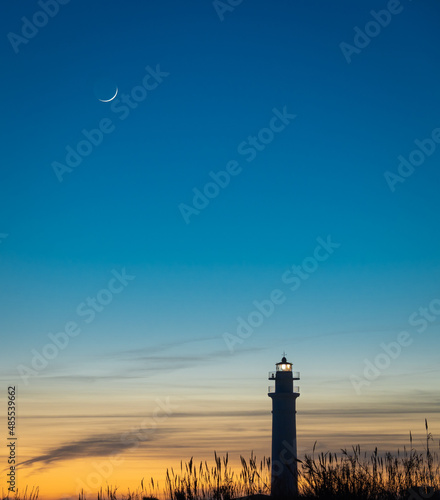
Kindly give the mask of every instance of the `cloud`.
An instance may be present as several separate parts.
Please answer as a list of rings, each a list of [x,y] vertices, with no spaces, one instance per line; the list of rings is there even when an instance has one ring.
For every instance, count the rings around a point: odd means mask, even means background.
[[[172,416],[179,419],[188,418],[198,418],[217,417],[221,418],[242,417],[254,417],[270,415],[270,408],[264,409],[238,410],[224,410],[224,406],[222,403],[222,409],[216,410],[202,410],[181,412],[173,411]],[[122,419],[126,420],[133,419],[141,419],[146,417],[144,413],[127,414],[115,413],[108,414],[90,415],[86,414],[73,416],[76,419],[96,420],[101,421],[105,419]],[[19,417],[22,419],[26,419],[30,420],[37,419],[52,419],[56,420],[63,419],[72,419],[72,415],[35,415],[29,414]]]
[[[87,437],[71,442],[63,443],[19,464],[20,467],[40,466],[40,471],[62,461],[98,457],[106,457],[122,453],[125,451],[137,448],[143,448],[142,443],[165,440],[173,440],[173,447],[180,447],[175,444],[179,441],[182,449],[193,445],[193,436],[188,443],[182,436],[182,432],[188,434],[195,433],[198,437],[200,447],[206,447],[206,438],[218,439],[212,435],[212,430],[209,426],[209,421],[205,421],[205,425],[189,426],[182,425],[182,419],[189,418],[200,418],[200,412],[173,412],[173,418],[177,417],[181,425],[173,426],[167,425],[164,433],[154,427],[126,427],[128,435],[124,432],[116,432]],[[245,417],[267,415],[268,411],[215,411],[209,410],[202,413],[202,417],[220,417],[224,419],[224,432],[230,430],[231,422],[231,417]],[[103,419],[100,416],[86,418]],[[140,419],[140,415],[132,416]],[[217,431],[220,425],[217,421]],[[139,431],[141,439],[137,437]],[[177,440],[175,436],[180,436]]]
[[[69,443],[62,444],[59,446],[48,450],[42,454],[24,461],[19,464],[19,466],[26,467],[36,464],[39,464],[44,466],[65,460],[82,459],[85,457],[97,456],[107,456],[117,454],[134,447],[133,442],[123,439],[123,434],[102,434],[97,436],[87,437],[83,439]]]
[[[123,360],[133,360],[148,361],[154,364],[155,363],[162,369],[168,370],[176,366],[176,362],[185,365],[189,363],[202,363],[224,358],[228,359],[232,356],[224,344],[223,339],[221,339],[221,348],[215,347],[214,349],[196,352],[192,349],[190,354],[182,351],[181,347],[208,342],[213,342],[218,345],[219,339],[218,335],[217,337],[196,338],[185,340],[169,342],[134,350],[119,351],[105,355],[108,357],[116,357]],[[241,350],[240,354],[264,350],[263,348],[257,347],[249,347]],[[175,355],[169,352],[177,347],[178,351]],[[166,352],[168,354],[160,354]]]
[[[202,352],[184,352],[183,347],[205,341],[219,341],[218,337],[202,338],[164,343],[139,349],[109,352],[99,355],[94,354],[89,360],[83,358],[80,366],[76,365],[66,369],[66,365],[60,364],[54,366],[37,377],[41,379],[59,379],[91,383],[104,379],[109,380],[134,379],[145,378],[164,371],[170,373],[180,370],[210,363],[220,359],[230,359],[231,355],[225,346],[220,349],[216,348]],[[263,350],[265,349],[252,347],[242,350],[241,354]],[[178,353],[169,353],[173,348],[177,349]]]

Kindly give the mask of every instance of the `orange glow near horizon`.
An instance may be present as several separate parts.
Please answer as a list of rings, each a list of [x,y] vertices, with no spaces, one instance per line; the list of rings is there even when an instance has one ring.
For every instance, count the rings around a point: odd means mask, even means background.
[[[184,409],[163,419],[144,441],[136,443],[118,452],[118,446],[124,433],[142,429],[142,416],[110,416],[45,418],[41,417],[23,418],[20,424],[20,435],[19,446],[20,460],[41,459],[26,467],[19,467],[17,471],[17,483],[20,491],[34,487],[39,487],[39,499],[76,498],[82,488],[88,497],[94,497],[100,488],[117,487],[119,494],[137,490],[144,478],[144,484],[149,485],[151,478],[159,482],[159,493],[165,488],[165,475],[167,468],[173,467],[175,472],[179,471],[181,459],[184,463],[194,456],[195,463],[205,460],[212,464],[214,451],[221,456],[229,452],[231,465],[235,470],[240,471],[240,455],[248,458],[252,450],[259,460],[270,455],[271,423],[270,406],[266,402],[260,405],[238,404],[236,415],[222,414],[223,407],[221,403],[212,406],[216,413],[185,414]],[[414,446],[423,450],[425,436],[423,419],[418,414],[410,413],[396,414],[377,411],[376,415],[350,414],[348,406],[333,414],[331,406],[325,410],[304,401],[298,412],[298,452],[300,458],[311,453],[314,442],[318,440],[317,451],[335,451],[358,444],[366,451],[378,446],[380,452],[395,451],[405,445],[409,446],[409,431],[413,430]],[[430,430],[435,436],[439,436],[439,424],[436,413],[426,414],[430,425]],[[97,455],[106,438],[116,447],[106,455]],[[1,484],[5,492],[5,475],[2,471]],[[73,456],[75,452],[83,455]],[[76,450],[75,443],[80,443]]]

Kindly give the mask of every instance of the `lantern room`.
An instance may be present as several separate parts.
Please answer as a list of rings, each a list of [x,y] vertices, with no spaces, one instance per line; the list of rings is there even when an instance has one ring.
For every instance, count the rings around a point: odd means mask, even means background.
[[[291,363],[288,363],[286,358],[287,357],[283,356],[281,362],[277,363],[276,364],[276,371],[280,371],[284,372],[289,371],[291,372],[292,371],[292,367]]]

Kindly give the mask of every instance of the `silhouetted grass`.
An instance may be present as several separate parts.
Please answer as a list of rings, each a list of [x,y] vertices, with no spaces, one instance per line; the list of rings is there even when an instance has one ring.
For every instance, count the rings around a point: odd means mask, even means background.
[[[29,491],[27,486],[22,494],[20,494],[20,490],[17,488],[16,492],[14,495],[10,496],[4,496],[4,493],[2,489],[2,496],[3,500],[37,500],[38,498],[39,492],[39,488],[37,487],[31,488]]]
[[[433,453],[430,444],[433,439],[425,419],[426,435],[426,449],[422,454],[412,448],[412,436],[410,432],[410,450],[404,449],[403,453],[398,452],[397,457],[388,452],[383,456],[379,456],[377,448],[371,455],[362,454],[359,446],[353,447],[352,451],[342,450],[340,457],[335,453],[320,453],[315,459],[314,450],[312,456],[307,455],[302,463],[302,470],[300,476],[300,489],[302,496],[312,499],[350,499],[373,500],[378,499],[391,500],[407,498],[412,494],[413,498],[429,498],[433,496],[433,491],[440,491],[440,465],[438,452]]]
[[[241,455],[242,470],[239,475],[234,473],[228,463],[228,454],[221,459],[214,451],[215,463],[212,467],[206,462],[200,462],[199,466],[194,465],[193,459],[183,465],[181,461],[180,474],[176,474],[173,469],[167,469],[166,478],[166,491],[168,500],[203,500],[207,499],[222,500],[229,500],[234,498],[256,494],[270,494],[270,460],[265,458],[258,463],[253,453],[247,462]]]

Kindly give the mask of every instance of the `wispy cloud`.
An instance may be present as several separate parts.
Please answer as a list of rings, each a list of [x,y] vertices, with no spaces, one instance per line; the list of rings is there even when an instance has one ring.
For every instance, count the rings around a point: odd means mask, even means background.
[[[19,466],[26,467],[36,464],[42,465],[43,467],[56,462],[94,456],[108,456],[114,454],[123,452],[125,450],[133,447],[132,442],[125,442],[120,433],[110,433],[85,438],[74,442],[66,443],[48,450],[42,454],[20,463]]]
[[[132,350],[118,351],[112,351],[98,355],[94,354],[88,359],[83,357],[80,368],[78,364],[70,366],[63,364],[55,365],[38,377],[42,379],[58,379],[73,382],[81,382],[92,383],[101,380],[144,379],[163,371],[169,373],[188,368],[210,363],[216,360],[230,358],[230,353],[222,344],[220,349],[215,346],[210,350],[206,349],[202,352],[195,353],[193,348],[190,352],[185,352],[181,347],[209,341],[218,343],[218,337],[200,338],[188,340],[164,343]],[[249,348],[242,350],[241,355],[246,353],[264,350],[263,348]],[[170,352],[175,348],[179,349],[177,353]],[[0,375],[0,381],[4,377]]]

